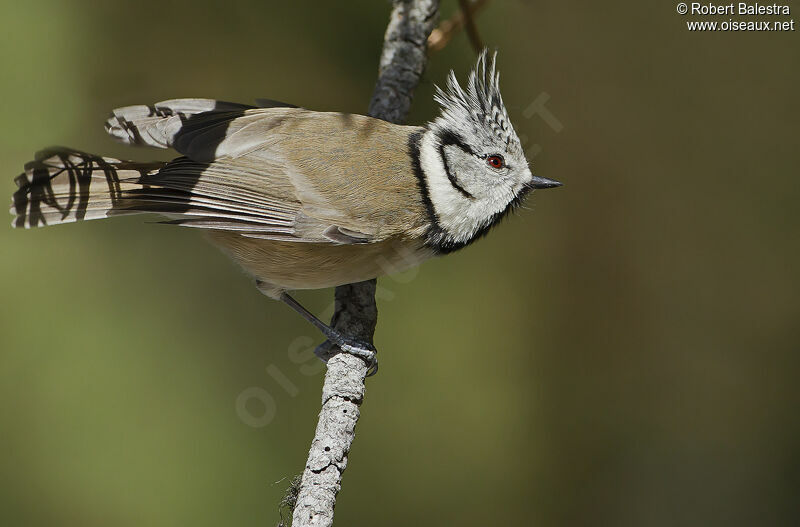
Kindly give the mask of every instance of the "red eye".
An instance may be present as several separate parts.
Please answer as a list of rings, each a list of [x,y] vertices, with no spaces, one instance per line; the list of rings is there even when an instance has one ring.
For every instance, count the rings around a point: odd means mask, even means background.
[[[498,155],[491,155],[486,160],[487,164],[492,168],[497,169],[502,169],[505,165],[504,161],[502,156]]]

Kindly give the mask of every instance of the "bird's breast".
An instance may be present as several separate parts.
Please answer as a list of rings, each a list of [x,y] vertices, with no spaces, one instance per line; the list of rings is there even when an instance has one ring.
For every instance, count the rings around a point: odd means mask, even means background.
[[[220,231],[210,231],[208,235],[211,241],[225,252],[247,272],[256,278],[286,290],[327,288],[367,280],[388,274],[401,272],[421,263],[434,255],[434,251],[425,246],[423,241],[418,239],[390,239],[379,242],[359,244],[303,243],[248,238],[235,233]]]

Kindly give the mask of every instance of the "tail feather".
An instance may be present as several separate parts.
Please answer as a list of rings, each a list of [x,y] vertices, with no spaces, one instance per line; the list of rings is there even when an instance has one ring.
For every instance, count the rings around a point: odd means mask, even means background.
[[[194,126],[186,121],[202,114],[204,118],[199,120],[204,128],[215,123],[226,123],[247,110],[256,108],[255,106],[205,99],[173,99],[150,105],[135,105],[115,109],[106,122],[106,131],[118,141],[128,144],[161,148],[170,148],[179,134]]]
[[[124,197],[127,192],[142,188],[139,179],[147,174],[157,172],[165,163],[139,163],[101,157],[59,147],[55,147],[37,153],[34,161],[26,164],[24,173],[14,179],[19,189],[14,194],[10,212],[16,216],[11,225],[20,228],[27,228],[92,219],[104,218],[114,213],[125,213],[130,198]]]
[[[118,141],[128,144],[161,148],[168,148],[174,146],[180,135],[184,135],[198,129],[206,130],[216,124],[224,125],[237,117],[241,117],[246,111],[261,108],[298,108],[294,105],[268,99],[257,99],[256,106],[202,98],[169,99],[152,105],[135,105],[114,109],[105,123],[106,132]]]
[[[248,187],[248,183],[259,182],[258,176],[243,168],[197,163],[183,157],[167,163],[159,162],[142,163],[97,156],[56,146],[38,153],[33,161],[26,164],[24,173],[14,179],[19,188],[14,194],[10,211],[15,217],[11,224],[21,229],[130,214],[154,213],[166,216],[172,220],[165,222],[191,227],[228,230],[243,233],[259,233],[283,237],[294,236],[295,203],[260,194]]]

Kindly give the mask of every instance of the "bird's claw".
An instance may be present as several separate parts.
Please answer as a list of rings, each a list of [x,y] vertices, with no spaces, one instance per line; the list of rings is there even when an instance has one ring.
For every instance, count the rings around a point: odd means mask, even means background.
[[[315,353],[323,362],[327,363],[329,359],[337,353],[333,350],[337,347],[343,352],[360,358],[366,362],[368,367],[366,377],[374,375],[378,370],[377,350],[373,345],[347,337],[342,336],[331,340],[327,340],[321,344],[315,349]]]

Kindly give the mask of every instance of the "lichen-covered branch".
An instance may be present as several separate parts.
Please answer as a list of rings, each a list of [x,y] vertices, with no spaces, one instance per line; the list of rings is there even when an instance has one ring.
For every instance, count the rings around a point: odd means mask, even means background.
[[[341,477],[346,466],[359,415],[359,409],[364,397],[367,366],[363,360],[347,354],[337,354],[329,359],[322,394],[322,405],[316,430],[298,492],[293,515],[293,527],[313,526],[324,527],[332,525],[336,497],[341,487]],[[368,115],[399,124],[404,122],[411,106],[412,96],[426,65],[427,38],[437,22],[439,0],[395,0],[385,38],[379,68],[379,74]],[[372,343],[377,317],[375,297],[376,280],[337,287],[335,292],[336,306],[331,325],[343,334]],[[325,349],[330,349],[330,343],[324,343]]]
[[[379,76],[369,108],[369,115],[398,124],[404,123],[411,106],[413,93],[425,68],[428,37],[438,21],[439,0],[418,0],[400,1],[396,0],[385,36],[379,67]]]

